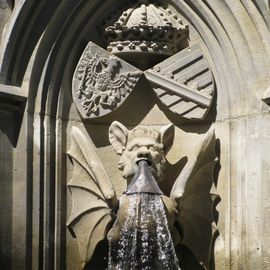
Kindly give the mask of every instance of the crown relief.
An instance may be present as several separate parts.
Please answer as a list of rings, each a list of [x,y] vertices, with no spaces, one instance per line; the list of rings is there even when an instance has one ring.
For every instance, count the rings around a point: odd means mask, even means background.
[[[130,60],[130,58],[134,58],[139,54],[149,58],[157,57],[163,60],[176,53],[181,50],[183,41],[187,41],[188,30],[188,26],[182,22],[181,18],[170,10],[149,2],[147,1],[139,1],[139,3],[133,5],[133,7],[124,10],[118,19],[105,28],[105,33],[107,40],[107,50],[112,53],[126,60]],[[141,69],[149,68],[151,64],[147,63],[145,68],[140,66]],[[148,59],[150,63],[152,61]]]
[[[137,126],[139,127],[135,127],[133,130],[129,131],[129,140],[132,140],[133,138],[140,137],[138,138],[149,137],[155,139],[156,141],[160,141],[160,133],[159,131],[152,128],[150,128],[142,126]]]

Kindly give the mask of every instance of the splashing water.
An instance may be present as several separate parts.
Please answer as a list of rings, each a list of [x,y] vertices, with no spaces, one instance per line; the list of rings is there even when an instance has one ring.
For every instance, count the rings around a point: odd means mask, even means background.
[[[163,203],[160,195],[142,193],[129,195],[129,202],[128,215],[126,218],[124,225],[121,229],[119,241],[110,244],[108,270],[180,270],[176,254],[169,230],[167,220]]]

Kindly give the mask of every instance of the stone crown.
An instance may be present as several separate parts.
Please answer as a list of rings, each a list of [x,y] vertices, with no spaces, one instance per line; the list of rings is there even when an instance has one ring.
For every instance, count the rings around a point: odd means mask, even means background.
[[[140,127],[135,127],[134,129],[129,131],[129,140],[130,142],[133,138],[140,137],[150,137],[154,139],[159,142],[160,142],[160,133],[159,131],[148,128],[147,127],[139,126]]]
[[[181,19],[169,9],[165,9],[148,2],[149,1],[139,1],[140,3],[124,11],[119,18],[113,25],[106,27],[105,32],[108,43],[107,50],[113,54],[138,53],[144,52],[150,54],[156,54],[170,56],[179,51],[179,45],[182,39],[186,39],[187,31],[188,30],[187,25],[183,24]]]

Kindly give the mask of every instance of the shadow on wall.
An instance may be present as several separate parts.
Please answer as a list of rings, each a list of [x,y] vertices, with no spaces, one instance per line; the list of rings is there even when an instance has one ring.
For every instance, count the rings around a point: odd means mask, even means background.
[[[104,270],[107,268],[108,264],[108,257],[109,249],[108,242],[107,240],[103,240],[98,244],[94,253],[91,261],[86,265],[84,269],[87,270],[94,270],[92,269],[100,270]]]
[[[24,111],[26,103],[26,99],[22,98],[17,100],[9,98],[2,93],[1,92],[0,99],[0,108],[1,118],[4,118],[1,122],[0,130],[6,134],[12,144],[14,148],[16,147],[20,131],[21,131],[21,126],[24,113]],[[10,118],[12,120],[7,120]]]

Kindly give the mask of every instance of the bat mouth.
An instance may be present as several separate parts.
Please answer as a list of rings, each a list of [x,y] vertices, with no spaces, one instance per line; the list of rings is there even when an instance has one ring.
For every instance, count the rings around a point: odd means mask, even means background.
[[[148,166],[152,167],[151,166],[152,164],[150,160],[146,158],[139,158],[141,159],[137,159],[135,163],[136,163],[137,167],[141,161],[143,161],[147,162]]]
[[[126,192],[127,195],[145,193],[159,195],[163,195],[163,193],[160,189],[155,178],[152,173],[152,169],[150,165],[149,167],[148,160],[144,158],[142,159],[138,159],[138,167],[137,171],[128,185]]]

